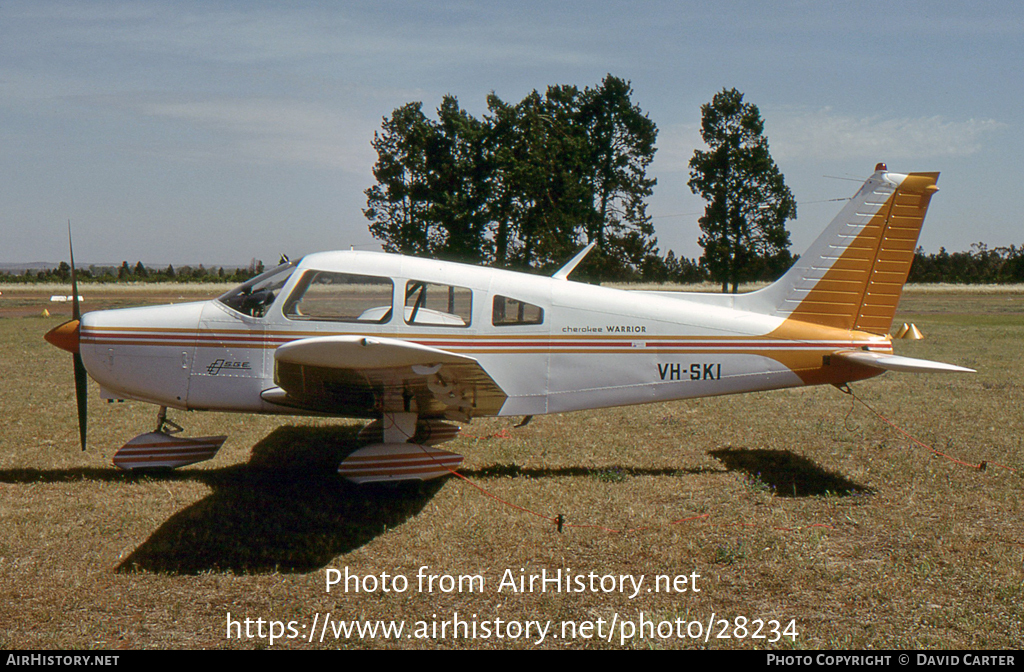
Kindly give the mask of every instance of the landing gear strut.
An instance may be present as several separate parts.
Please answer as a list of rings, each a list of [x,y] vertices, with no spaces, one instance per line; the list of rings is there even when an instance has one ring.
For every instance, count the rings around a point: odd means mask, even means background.
[[[155,432],[171,435],[180,433],[184,431],[182,427],[172,421],[167,419],[167,406],[161,406],[158,412],[157,419],[158,423]]]

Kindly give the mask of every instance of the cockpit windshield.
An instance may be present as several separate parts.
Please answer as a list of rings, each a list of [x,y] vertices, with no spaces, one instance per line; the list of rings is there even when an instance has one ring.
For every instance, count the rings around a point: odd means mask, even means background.
[[[217,298],[217,300],[232,309],[245,315],[253,317],[263,317],[273,303],[279,291],[286,283],[295,269],[297,262],[288,262],[255,277]]]

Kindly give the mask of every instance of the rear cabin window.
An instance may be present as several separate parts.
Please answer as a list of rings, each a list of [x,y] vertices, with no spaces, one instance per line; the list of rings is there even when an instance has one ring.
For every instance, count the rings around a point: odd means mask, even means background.
[[[542,308],[519,300],[503,296],[496,295],[493,301],[492,322],[494,326],[538,325],[543,323],[544,312]]]
[[[308,271],[301,279],[283,307],[285,317],[292,320],[314,320],[382,324],[388,322],[392,317],[393,283],[390,278],[324,271]]]
[[[469,327],[471,322],[472,292],[469,288],[411,280],[406,284],[405,295],[404,317],[406,324],[415,325],[459,327]]]

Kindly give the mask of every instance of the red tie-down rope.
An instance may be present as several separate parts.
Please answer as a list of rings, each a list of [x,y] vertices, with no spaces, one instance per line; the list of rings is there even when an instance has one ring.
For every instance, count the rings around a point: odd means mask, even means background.
[[[966,462],[944,453],[921,441],[895,424],[854,393],[852,389],[847,383],[837,389],[850,396],[854,400],[862,405],[883,422],[913,443],[935,454],[959,465],[983,471],[989,466],[1001,467],[1015,474],[1017,470],[1009,466],[996,462],[984,460],[976,464]]]
[[[837,386],[840,390],[862,405],[887,425],[915,444],[924,448],[936,455],[963,466],[983,471],[990,465],[1008,470],[1012,473],[1017,473],[1017,469],[1000,463],[984,460],[976,464],[972,464],[943,453],[924,443],[892,422],[855,394],[847,383],[842,386]],[[999,541],[1024,547],[1024,542],[1000,537]]]
[[[710,519],[710,514],[706,513],[673,520],[663,524],[657,524],[626,528],[612,528],[596,524],[575,524],[567,523],[563,513],[553,517],[510,502],[496,495],[453,469],[447,465],[440,462],[420,444],[413,444],[419,446],[424,453],[437,465],[468,484],[484,495],[509,507],[551,522],[557,526],[558,532],[562,532],[564,528],[595,529],[611,533],[623,534],[702,520],[706,521]],[[798,532],[806,529],[819,528],[835,529],[831,526],[823,523],[818,523],[799,527],[772,527],[776,531]],[[716,524],[722,527],[761,527],[753,523],[740,523],[726,524]],[[493,436],[505,438],[512,436],[505,429]],[[399,428],[404,433],[410,442],[412,437]]]

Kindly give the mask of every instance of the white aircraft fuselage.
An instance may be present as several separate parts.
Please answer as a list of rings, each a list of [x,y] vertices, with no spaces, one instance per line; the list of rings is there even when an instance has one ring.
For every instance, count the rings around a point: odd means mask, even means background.
[[[475,358],[508,397],[494,415],[530,415],[798,386],[811,382],[848,382],[851,371],[835,376],[823,362],[832,352],[866,347],[873,352],[892,354],[888,336],[823,327],[812,328],[796,339],[781,329],[786,319],[695,301],[682,292],[676,297],[636,291],[624,291],[551,278],[381,253],[348,251],[313,254],[302,259],[265,314],[257,317],[237,311],[217,300],[177,305],[92,312],[82,316],[81,353],[89,374],[100,384],[104,397],[134,399],[180,409],[294,414],[297,409],[264,400],[262,393],[276,387],[274,351],[283,344],[313,337],[351,335],[397,339]],[[304,273],[326,271],[387,279],[393,286],[392,317],[381,324],[288,318],[281,309]],[[402,289],[417,281],[470,290],[469,319],[458,325],[411,322],[393,308],[404,304]],[[541,324],[494,324],[495,296],[512,298],[543,310]],[[867,369],[852,379],[881,374],[881,369]]]
[[[889,332],[938,174],[892,174],[881,164],[812,246],[780,280],[757,292],[736,295],[616,290],[567,280],[582,253],[552,277],[381,253],[349,251],[313,254],[270,271],[214,300],[169,306],[90,312],[51,331],[47,340],[76,354],[76,381],[85,386],[81,364],[109,399],[133,399],[178,409],[377,418],[384,443],[354,457],[375,464],[374,477],[392,478],[385,462],[421,440],[412,436],[454,437],[444,419],[466,422],[478,416],[523,416],[828,383],[839,386],[888,371],[968,371],[958,366],[894,356]],[[156,453],[194,451],[189,460],[208,459],[225,437],[211,437],[197,449],[195,440],[173,439],[163,432],[163,410],[157,432],[137,437],[118,466],[156,463]]]

